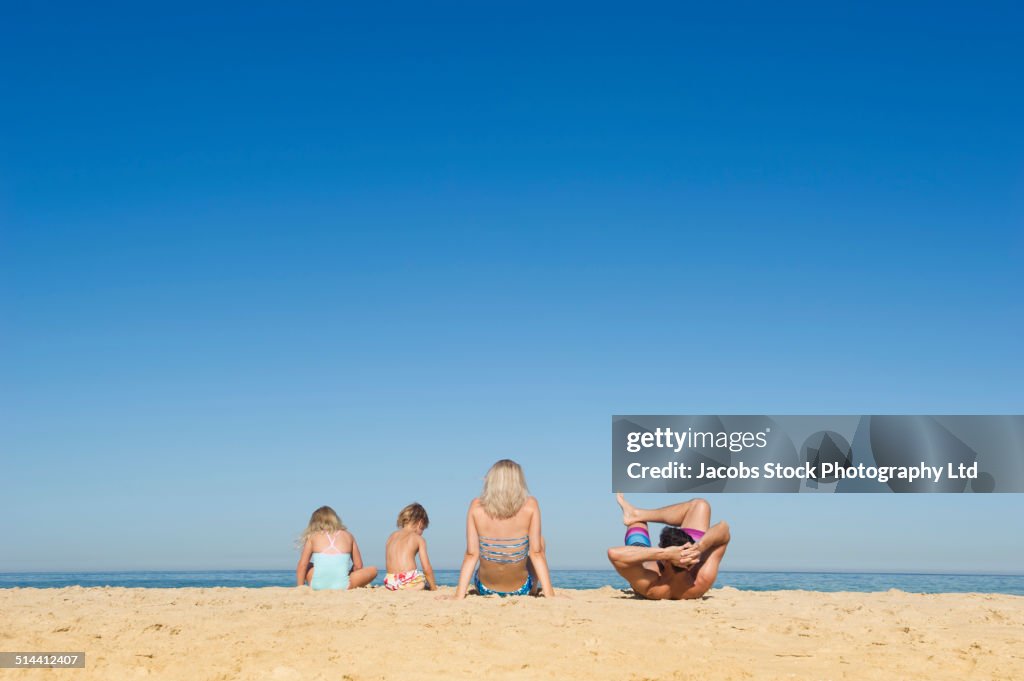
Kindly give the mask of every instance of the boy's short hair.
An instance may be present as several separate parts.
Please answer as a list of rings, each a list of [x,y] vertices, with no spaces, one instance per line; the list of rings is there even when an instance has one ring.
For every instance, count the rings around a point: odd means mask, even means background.
[[[418,503],[412,503],[403,508],[398,516],[397,523],[397,527],[401,528],[421,522],[425,530],[429,526],[429,519],[427,513],[422,505]]]

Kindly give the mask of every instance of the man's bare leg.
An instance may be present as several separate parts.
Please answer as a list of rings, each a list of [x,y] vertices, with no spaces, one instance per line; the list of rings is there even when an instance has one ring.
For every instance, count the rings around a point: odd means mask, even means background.
[[[623,523],[628,526],[641,523],[656,522],[679,527],[707,531],[710,525],[711,512],[710,505],[705,499],[698,498],[656,509],[641,509],[628,502],[622,494],[618,493],[616,497],[619,504],[623,511]]]

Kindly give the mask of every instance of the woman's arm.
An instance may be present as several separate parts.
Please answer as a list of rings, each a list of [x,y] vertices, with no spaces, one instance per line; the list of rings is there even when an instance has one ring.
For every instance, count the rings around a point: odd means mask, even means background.
[[[296,586],[300,587],[304,585],[312,552],[312,544],[311,540],[307,538],[301,552],[296,571]]]
[[[466,538],[467,542],[467,547],[460,573],[459,581],[455,597],[457,599],[463,599],[467,594],[470,580],[479,557],[479,537],[472,514],[473,512],[473,503],[471,503],[467,516]]]
[[[424,575],[431,590],[436,591],[437,587],[432,567],[429,560],[425,538],[419,536],[419,556]]]
[[[546,552],[541,530],[541,515],[539,505],[536,500],[532,499],[534,507],[530,522],[529,533],[529,541],[530,559],[540,583],[542,594],[546,597],[555,596],[546,559]]]
[[[353,570],[362,569],[363,565],[361,554],[354,536],[352,536],[352,548],[351,555],[352,553]]]

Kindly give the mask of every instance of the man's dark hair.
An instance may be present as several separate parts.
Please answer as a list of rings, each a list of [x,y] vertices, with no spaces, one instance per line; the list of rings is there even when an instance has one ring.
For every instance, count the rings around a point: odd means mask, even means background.
[[[694,543],[693,539],[690,535],[680,528],[671,526],[665,526],[661,532],[659,544],[660,548],[666,548],[674,546],[683,546]],[[678,572],[683,569],[669,563],[662,563],[674,572]]]
[[[684,546],[694,542],[693,538],[683,530],[677,527],[667,526],[663,528],[660,536],[659,547],[666,548],[673,546]]]

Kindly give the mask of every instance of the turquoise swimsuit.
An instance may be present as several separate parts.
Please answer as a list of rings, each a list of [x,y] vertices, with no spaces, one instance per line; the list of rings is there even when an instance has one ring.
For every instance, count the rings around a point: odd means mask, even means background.
[[[514,591],[508,592],[495,591],[483,585],[479,579],[478,571],[474,573],[474,584],[479,595],[487,596],[490,595],[496,595],[502,597],[524,595],[529,595],[534,585],[532,575],[528,573],[526,582],[518,589]]]
[[[311,560],[314,566],[313,576],[310,585],[313,590],[343,590],[349,587],[350,574],[353,567],[352,557],[350,553],[340,553],[335,546],[335,537],[325,533],[331,548],[335,549],[335,553],[318,552],[312,554]]]

